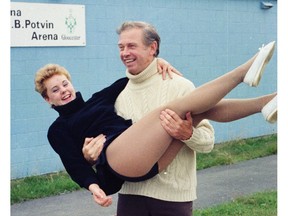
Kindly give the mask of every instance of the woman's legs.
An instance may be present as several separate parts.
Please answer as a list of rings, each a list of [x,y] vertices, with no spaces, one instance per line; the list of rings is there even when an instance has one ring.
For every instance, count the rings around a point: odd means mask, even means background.
[[[261,112],[262,108],[270,101],[276,96],[276,93],[271,93],[273,94],[270,94],[255,98],[243,99],[223,99],[211,109],[203,113],[197,115],[197,114],[192,116],[193,118],[193,126],[197,126],[202,119],[207,119],[218,122],[229,122],[237,120],[248,116],[257,113]]]
[[[237,120],[248,116],[260,112],[264,106],[276,96],[276,93],[271,94],[255,98],[245,99],[223,99],[216,105],[211,109],[203,113],[196,115],[192,116],[193,122],[193,126],[196,127],[203,119],[207,119],[212,120],[218,122],[229,122]],[[159,172],[163,171],[173,160],[184,145],[181,141],[177,140],[173,140],[173,141],[166,151],[158,161]]]
[[[158,161],[158,168],[159,172],[162,172],[174,159],[178,153],[184,145],[184,143],[179,140],[176,140],[174,139],[165,152]]]
[[[196,89],[186,96],[178,99],[161,108],[156,109],[129,128],[111,143],[106,152],[109,165],[118,173],[130,177],[137,177],[146,174],[151,168],[163,155],[167,150],[174,139],[162,128],[159,117],[161,111],[167,108],[171,109],[177,113],[180,116],[184,117],[187,112],[191,112],[192,116],[207,112],[211,109],[227,94],[240,83],[242,82],[248,70],[252,64],[255,58],[255,56],[247,62],[228,73]],[[257,109],[245,114],[244,116],[253,114],[259,111],[259,107],[257,105]],[[223,101],[218,106],[222,105]],[[211,116],[212,111],[210,111]]]

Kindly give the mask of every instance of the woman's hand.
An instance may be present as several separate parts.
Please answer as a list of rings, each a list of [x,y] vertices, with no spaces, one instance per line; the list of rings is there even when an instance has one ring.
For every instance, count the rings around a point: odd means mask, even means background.
[[[106,139],[105,135],[101,134],[94,138],[85,138],[84,144],[83,145],[82,152],[84,156],[85,159],[93,165],[98,158],[102,151]]]
[[[158,73],[162,74],[163,81],[164,79],[165,81],[167,72],[171,80],[173,78],[172,75],[173,73],[177,74],[181,76],[183,76],[178,70],[173,67],[170,63],[165,60],[161,58],[157,58],[157,65]]]
[[[105,192],[96,184],[91,184],[89,187],[89,191],[92,193],[94,201],[98,204],[103,207],[107,207],[111,205],[112,203],[112,197],[110,196],[106,196]]]

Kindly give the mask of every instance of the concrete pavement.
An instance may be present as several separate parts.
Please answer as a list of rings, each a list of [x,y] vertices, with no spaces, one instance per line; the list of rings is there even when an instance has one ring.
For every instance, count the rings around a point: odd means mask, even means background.
[[[198,198],[194,203],[194,209],[204,208],[230,201],[242,195],[247,195],[267,190],[277,190],[277,155],[270,156],[242,162],[233,165],[214,167],[199,171],[198,172],[198,188],[197,190]],[[85,190],[82,190],[71,193],[40,199],[25,202],[18,204],[11,205],[11,216],[79,216],[83,215],[88,216],[110,216],[115,215],[117,202],[117,195],[113,195],[113,202],[112,206],[105,208],[101,207],[94,203],[89,192]]]

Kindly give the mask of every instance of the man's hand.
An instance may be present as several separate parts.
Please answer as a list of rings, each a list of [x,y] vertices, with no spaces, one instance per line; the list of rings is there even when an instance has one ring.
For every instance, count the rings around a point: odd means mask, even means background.
[[[169,135],[176,139],[181,140],[185,140],[189,139],[192,135],[193,133],[193,129],[192,125],[193,121],[190,112],[186,113],[186,119],[182,119],[173,111],[169,109],[165,109],[167,110],[162,111],[160,115],[161,123],[163,127],[167,132]]]
[[[178,70],[173,67],[170,63],[165,60],[161,58],[157,58],[157,67],[158,73],[162,74],[162,79],[164,80],[166,79],[166,75],[168,72],[168,77],[169,75],[170,79],[172,79],[172,75],[173,73],[177,74],[181,76],[183,76]]]
[[[89,187],[89,191],[92,193],[94,201],[98,204],[103,207],[107,207],[111,205],[112,203],[112,197],[110,196],[106,196],[105,192],[96,184],[91,184]]]
[[[84,156],[85,159],[92,164],[94,164],[97,159],[102,151],[106,139],[105,135],[101,134],[102,135],[99,135],[95,138],[85,138],[84,144],[83,145],[82,152]]]

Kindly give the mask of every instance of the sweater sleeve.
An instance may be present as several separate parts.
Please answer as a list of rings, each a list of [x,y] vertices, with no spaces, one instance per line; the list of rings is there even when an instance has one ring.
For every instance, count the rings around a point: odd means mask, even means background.
[[[214,129],[208,120],[204,120],[200,122],[196,128],[193,128],[193,134],[191,138],[189,139],[184,141],[184,142],[188,147],[197,152],[202,153],[208,153],[212,151],[214,147],[215,140],[214,133]]]
[[[88,190],[89,185],[93,183],[98,184],[98,180],[95,172],[92,167],[84,158],[80,149],[78,149],[74,143],[75,142],[73,138],[68,132],[68,131],[62,128],[58,128],[52,125],[49,129],[48,134],[48,139],[51,145],[55,152],[59,155],[64,166],[67,172],[70,176],[80,187],[84,187]]]
[[[121,78],[116,81],[109,86],[105,88],[98,92],[94,93],[90,99],[88,101],[100,98],[104,98],[105,96],[105,100],[109,102],[110,103],[115,103],[115,101],[118,96],[123,90],[127,84],[129,80],[127,79],[129,78],[123,77],[125,78]]]

